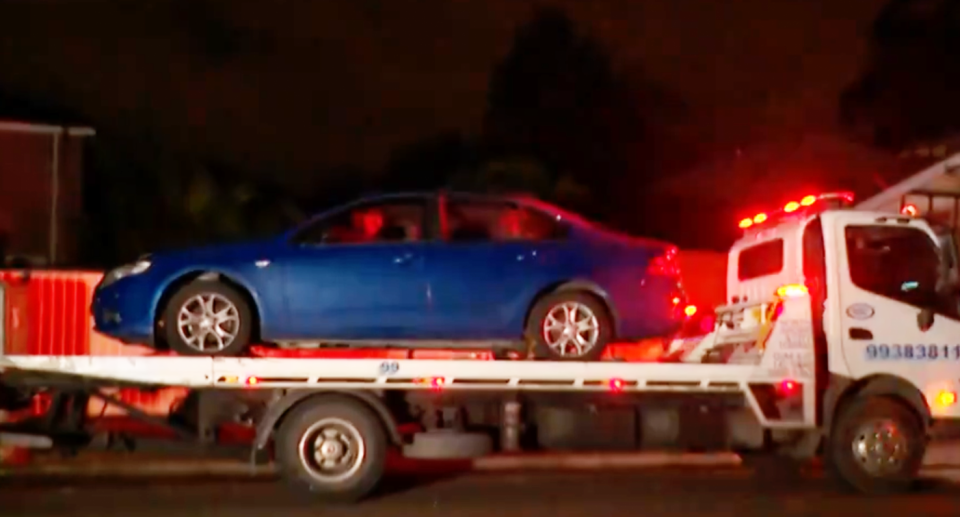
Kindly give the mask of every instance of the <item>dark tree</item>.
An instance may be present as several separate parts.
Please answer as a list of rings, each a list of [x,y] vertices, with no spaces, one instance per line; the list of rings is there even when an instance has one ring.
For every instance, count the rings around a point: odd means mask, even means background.
[[[869,64],[858,78],[844,90],[840,100],[841,122],[854,134],[882,147],[897,148],[922,139],[935,139],[956,133],[960,128],[960,69],[957,65],[957,58],[960,54],[960,0],[892,0],[881,12],[873,24],[870,41],[871,55]]]
[[[400,147],[393,151],[386,169],[386,176],[383,182],[383,188],[391,190],[433,190],[449,185],[451,179],[461,171],[474,168],[477,160],[477,151],[475,143],[468,140],[456,131],[448,131]]]
[[[511,50],[492,73],[483,131],[484,142],[493,158],[529,156],[542,162],[556,183],[563,177],[565,182],[585,186],[593,199],[605,199],[603,203],[590,203],[592,216],[624,221],[636,218],[624,213],[625,205],[635,203],[651,176],[658,172],[652,148],[652,130],[645,109],[654,102],[650,95],[657,91],[636,69],[630,74],[619,73],[613,65],[611,56],[593,37],[580,33],[562,9],[546,8],[537,12],[533,19],[518,29]]]

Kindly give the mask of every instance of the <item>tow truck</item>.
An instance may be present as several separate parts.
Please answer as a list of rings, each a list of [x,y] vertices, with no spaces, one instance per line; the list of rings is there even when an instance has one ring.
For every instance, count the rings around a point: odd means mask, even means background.
[[[829,471],[842,482],[866,494],[905,491],[914,485],[931,434],[960,419],[957,391],[960,387],[960,320],[942,294],[938,237],[925,220],[903,214],[850,210],[852,195],[841,193],[805,197],[739,223],[745,234],[730,251],[728,303],[715,309],[713,329],[702,337],[674,339],[660,360],[648,362],[561,362],[520,359],[426,359],[386,355],[366,358],[256,357],[231,358],[175,357],[1,356],[0,369],[5,383],[27,389],[40,387],[57,393],[45,433],[66,429],[72,397],[84,394],[111,399],[106,388],[187,387],[201,394],[215,410],[203,418],[216,424],[234,401],[243,401],[244,417],[256,427],[253,452],[269,450],[284,479],[325,499],[355,501],[371,493],[384,475],[388,449],[410,449],[400,427],[440,407],[454,429],[497,431],[501,450],[518,450],[524,431],[537,426],[537,415],[550,408],[624,408],[649,421],[671,414],[681,427],[724,436],[730,448],[768,451],[799,460],[822,456]]]

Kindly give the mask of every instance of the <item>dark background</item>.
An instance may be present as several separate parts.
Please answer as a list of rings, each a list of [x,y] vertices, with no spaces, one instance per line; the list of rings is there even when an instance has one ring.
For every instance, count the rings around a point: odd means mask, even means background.
[[[630,232],[669,239],[684,247],[724,249],[735,237],[739,218],[811,192],[841,188],[868,195],[954,151],[959,117],[960,0],[647,0],[610,0],[535,2],[515,0],[282,0],[179,0],[169,1],[8,0],[0,3],[0,118],[86,124],[99,133],[86,154],[83,265],[105,265],[150,249],[271,233],[316,210],[374,190],[451,188],[528,191]]]

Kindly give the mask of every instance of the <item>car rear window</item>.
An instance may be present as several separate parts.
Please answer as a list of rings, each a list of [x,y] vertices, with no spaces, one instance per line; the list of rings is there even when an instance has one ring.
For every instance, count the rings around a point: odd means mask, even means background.
[[[747,280],[774,274],[781,272],[784,266],[784,243],[783,239],[778,238],[755,245],[741,250],[738,259],[738,280]]]

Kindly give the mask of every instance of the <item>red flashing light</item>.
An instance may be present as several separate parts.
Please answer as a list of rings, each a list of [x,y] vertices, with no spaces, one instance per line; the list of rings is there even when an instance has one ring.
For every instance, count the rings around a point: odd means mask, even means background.
[[[915,205],[911,204],[907,204],[902,207],[901,212],[902,214],[914,217],[918,216],[919,211]]]
[[[248,386],[252,386],[256,385],[260,383],[260,380],[256,377],[252,376],[246,378],[244,383]]]
[[[799,390],[800,384],[792,380],[785,380],[780,383],[779,388],[779,393],[783,396],[792,396]]]
[[[694,305],[687,305],[684,309],[684,313],[687,317],[691,317],[696,314],[698,308]]]
[[[614,378],[609,380],[609,389],[614,392],[619,392],[623,390],[624,384],[623,380],[618,378]]]
[[[417,379],[416,383],[428,386],[435,391],[439,391],[444,386],[446,381],[444,377],[433,377],[429,378]]]
[[[673,297],[672,300],[673,305],[677,305],[680,303],[681,299],[678,297]]]
[[[781,298],[790,298],[804,296],[808,294],[808,289],[803,284],[788,284],[778,288],[776,292],[777,296]]]
[[[849,192],[842,192],[840,193],[827,193],[819,195],[808,195],[803,197],[799,202],[795,201],[788,202],[778,211],[771,216],[766,213],[760,213],[751,218],[744,218],[739,223],[740,229],[746,229],[769,220],[777,215],[797,213],[802,207],[810,207],[821,201],[829,202],[828,201],[841,199],[849,203],[853,203],[853,194]]]

